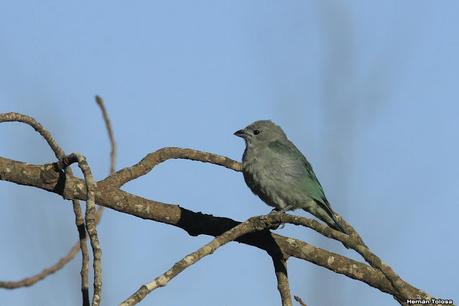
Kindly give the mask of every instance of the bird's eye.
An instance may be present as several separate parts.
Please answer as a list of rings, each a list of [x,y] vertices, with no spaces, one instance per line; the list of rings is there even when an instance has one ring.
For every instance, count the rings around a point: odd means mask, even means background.
[[[261,133],[261,131],[257,129],[256,128],[253,132],[254,135],[257,135]]]

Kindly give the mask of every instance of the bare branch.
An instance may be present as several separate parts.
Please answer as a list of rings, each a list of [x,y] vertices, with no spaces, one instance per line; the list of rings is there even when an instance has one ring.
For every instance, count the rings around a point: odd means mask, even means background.
[[[48,268],[43,269],[42,271],[32,276],[16,281],[0,281],[0,288],[11,289],[15,289],[17,288],[31,286],[50,275],[58,271],[62,268],[69,262],[73,259],[80,250],[80,241],[77,241],[65,256],[60,259],[54,264]],[[96,213],[96,223],[99,223],[101,216],[103,206],[99,208]]]
[[[116,159],[116,144],[114,135],[110,119],[104,103],[104,101],[100,96],[96,95],[96,102],[100,108],[102,113],[105,124],[107,131],[111,147],[110,158],[110,168],[109,172],[110,174],[114,173],[115,169]]]
[[[12,113],[0,113],[0,122],[19,122],[24,123],[30,126],[42,136],[48,144],[54,153],[58,160],[59,159],[66,155],[53,137],[50,132],[43,127],[40,123],[33,118],[29,116],[18,113],[10,112]]]
[[[185,230],[191,235],[207,234],[217,237],[214,242],[222,235],[237,228],[242,224],[233,220],[193,212],[175,205],[149,200],[130,194],[119,189],[125,183],[146,174],[160,163],[170,159],[187,159],[215,164],[237,171],[241,171],[241,164],[228,158],[210,153],[190,149],[172,148],[164,148],[149,154],[137,164],[114,173],[96,185],[93,180],[88,166],[83,156],[74,154],[66,157],[49,133],[40,124],[30,117],[15,113],[0,114],[0,122],[16,121],[29,124],[43,136],[58,157],[60,162],[38,166],[26,164],[0,157],[0,179],[39,188],[59,194],[73,201],[75,217],[80,239],[80,245],[83,257],[82,276],[83,305],[89,305],[87,279],[87,251],[85,240],[88,231],[94,255],[94,268],[95,272],[93,304],[98,305],[100,301],[101,279],[101,270],[100,266],[101,254],[99,243],[97,238],[95,202],[103,206],[143,218],[174,225]],[[233,239],[265,250],[273,258],[279,290],[284,305],[292,305],[288,285],[286,260],[291,256],[303,259],[365,283],[391,295],[401,304],[405,305],[408,299],[432,299],[429,295],[405,282],[388,266],[378,257],[370,251],[356,231],[339,216],[337,216],[351,234],[347,236],[313,220],[288,215],[274,216],[266,218],[272,222],[286,222],[309,227],[328,237],[339,240],[347,247],[351,247],[361,255],[371,266],[313,246],[302,241],[274,234],[267,230],[243,233]],[[112,146],[111,158],[111,169],[114,170],[115,145],[109,121],[101,98],[97,97],[97,101],[102,110]],[[149,293],[142,290],[152,290],[161,284],[163,278],[158,278],[153,282],[142,287],[133,297]],[[77,161],[85,177],[84,181],[74,177],[68,165]],[[87,200],[86,220],[86,231],[78,200]],[[44,278],[45,273],[50,273],[56,269],[48,269],[39,276]],[[0,282],[0,286],[11,286],[12,282]],[[72,258],[75,252],[73,247],[69,254]],[[180,261],[173,268],[181,268]],[[196,259],[207,254],[199,253]],[[59,170],[66,168],[65,175]],[[168,273],[173,277],[175,272]],[[35,282],[43,278],[35,278]]]
[[[294,299],[302,306],[307,306],[305,302],[304,304],[304,301],[298,296],[294,296]]]
[[[82,255],[81,282],[81,287],[83,302],[84,306],[89,305],[88,292],[88,251],[85,239],[86,235],[83,217],[81,210],[80,204],[78,199],[72,199],[73,210],[75,217],[75,221],[79,236],[79,242]],[[60,147],[52,136],[50,132],[45,129],[41,124],[32,117],[17,113],[4,113],[0,115],[0,122],[22,122],[34,128],[47,142],[53,151],[58,160],[59,160],[65,156],[65,152]],[[16,282],[18,284],[30,286],[35,282],[40,280],[47,276],[43,273],[45,272],[50,274],[55,272],[57,267],[61,267],[65,265],[65,263],[60,261],[61,265],[59,263],[48,269],[43,270],[41,273],[23,280],[25,282]],[[74,176],[70,167],[65,169],[65,173],[71,176]],[[14,282],[5,282],[12,286]],[[4,282],[0,282],[0,285]],[[66,257],[69,258],[74,256]]]
[[[409,287],[407,287],[405,282],[393,271],[391,267],[384,263],[380,258],[370,251],[366,245],[360,242],[362,239],[357,240],[353,238],[356,236],[359,237],[356,232],[354,236],[349,236],[333,229],[315,220],[302,217],[285,214],[273,214],[279,218],[279,222],[304,226],[312,229],[325,236],[342,242],[345,246],[354,250],[360,254],[371,266],[381,271],[393,285],[399,293],[400,297],[406,300],[407,299],[413,298],[413,293]]]
[[[0,281],[0,288],[11,289],[15,289],[17,288],[30,286],[43,279],[51,274],[56,272],[66,265],[70,261],[71,261],[80,250],[80,245],[78,241],[70,250],[67,255],[58,260],[58,262],[48,268],[46,268],[39,273],[35,275],[16,281]]]
[[[42,271],[32,276],[16,281],[0,281],[0,288],[11,289],[22,287],[30,286],[52,274],[58,271],[74,258],[80,250],[81,239],[80,241],[76,242],[65,256],[61,258],[54,264],[48,268],[43,269]],[[110,161],[110,175],[114,172],[116,164],[116,144],[113,131],[109,117],[103,101],[99,96],[96,96],[96,101],[101,109],[111,146]],[[41,131],[41,134],[55,151],[62,155],[56,156],[59,158],[65,155],[48,131],[47,131],[37,122],[33,118],[25,116],[25,119],[29,121],[31,126],[35,126],[37,131]],[[100,222],[104,207],[100,206],[96,212],[96,225]],[[83,240],[86,240],[86,235],[83,235]],[[13,116],[11,119],[18,119]],[[72,171],[69,167],[67,171]],[[78,201],[77,199],[72,201]],[[86,294],[87,296],[87,289]]]
[[[206,152],[190,149],[185,149],[173,147],[167,147],[158,150],[147,155],[138,163],[130,167],[124,168],[111,175],[104,180],[104,184],[109,184],[115,187],[119,187],[130,181],[146,174],[159,164],[170,159],[185,159],[209,163],[222,166],[235,171],[241,171],[242,167],[240,163],[229,158]]]
[[[144,285],[126,300],[119,305],[122,306],[129,306],[134,305],[141,301],[148,294],[157,288],[164,286],[172,279],[187,268],[206,256],[213,253],[220,247],[231,241],[233,241],[239,237],[246,234],[257,231],[261,231],[266,229],[278,227],[279,225],[273,218],[269,218],[269,216],[259,216],[257,217],[253,217],[227,231],[196,251],[189,254],[175,264],[167,271],[149,283]]]
[[[173,225],[183,229],[193,236],[204,234],[214,236],[218,236],[240,223],[228,218],[216,217],[200,213],[196,213],[176,205],[167,204],[147,199],[127,193],[109,184],[105,180],[97,183],[96,196],[96,202],[100,205],[107,207],[142,218]],[[366,283],[371,286],[394,296],[399,296],[390,281],[380,271],[362,263],[308,244],[299,240],[274,234],[267,231],[263,231],[238,237],[237,241],[263,249],[269,253],[274,252],[281,252],[287,257],[291,256],[311,262],[335,272]],[[56,164],[47,164],[39,166],[27,164],[0,157],[0,179],[38,188],[59,194],[68,199],[78,198],[76,199],[86,200],[86,192],[83,181],[75,177],[66,176],[64,185],[64,177],[57,169]],[[420,290],[406,283],[413,297],[419,296],[423,298],[430,297]]]
[[[64,157],[59,161],[58,165],[60,169],[65,169],[73,163],[77,162],[84,176],[87,193],[87,198],[86,202],[87,204],[85,217],[86,225],[86,229],[89,235],[93,253],[94,285],[94,290],[92,302],[92,306],[99,306],[101,298],[102,276],[101,257],[102,255],[97,233],[96,224],[96,215],[95,194],[96,184],[94,180],[89,166],[87,163],[86,159],[82,154],[74,153]]]
[[[271,256],[274,265],[277,282],[277,287],[281,297],[282,306],[292,306],[292,301],[289,286],[287,267],[287,262],[283,257],[281,253],[277,255],[273,255]]]
[[[189,149],[171,148],[164,148],[149,154],[141,161],[135,165],[121,170],[104,181],[106,182],[117,181],[119,186],[130,180],[134,179],[149,172],[158,164],[172,158],[183,158],[205,162],[209,162],[229,168],[236,171],[241,171],[241,165],[234,161],[220,156],[216,156],[212,154]],[[358,244],[362,247],[359,250],[355,249],[360,254],[374,267],[380,270],[389,280],[403,298],[410,298],[410,293],[405,287],[405,283],[390,267],[385,264],[367,248],[363,240],[353,227],[348,224],[341,216],[337,216],[345,226],[355,242],[354,247]],[[347,248],[351,245],[344,244]],[[366,252],[360,253],[364,250],[368,250]],[[315,227],[310,228],[317,230]],[[329,227],[324,225],[320,224],[322,226]],[[347,237],[347,235],[342,235]]]

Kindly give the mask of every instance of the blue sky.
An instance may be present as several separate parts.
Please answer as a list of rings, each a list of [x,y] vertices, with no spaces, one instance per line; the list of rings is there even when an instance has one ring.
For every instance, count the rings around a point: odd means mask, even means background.
[[[50,130],[67,153],[78,151],[86,155],[97,180],[107,175],[109,146],[100,112],[94,102],[95,93],[105,98],[118,142],[118,168],[133,164],[150,152],[165,146],[189,147],[241,159],[244,144],[231,133],[257,119],[271,119],[282,126],[288,135],[311,161],[334,209],[355,226],[373,250],[408,282],[436,296],[459,301],[458,264],[456,257],[459,241],[455,231],[458,213],[458,99],[459,43],[456,1],[386,1],[379,3],[364,1],[266,1],[109,1],[66,3],[55,1],[0,2],[0,112],[15,111],[33,116]],[[18,279],[36,272],[61,257],[77,239],[70,205],[53,194],[4,182],[0,184],[0,245],[0,276],[2,280]],[[173,263],[210,240],[208,236],[190,237],[182,230],[107,210],[99,227],[103,256],[104,286],[103,305],[116,305],[141,285],[167,270]],[[146,299],[144,305],[280,305],[272,264],[262,251],[232,242],[200,262]],[[192,210],[242,220],[271,211],[246,187],[241,175],[219,167],[186,161],[168,161],[146,176],[126,185],[124,190],[164,202],[175,203]],[[365,285],[306,262],[290,259],[289,266],[291,289],[309,305],[395,305],[394,299]],[[79,257],[61,271],[30,288],[0,291],[0,305],[80,305],[79,280]],[[31,163],[53,162],[53,155],[33,129],[9,122],[0,127],[0,155]],[[355,254],[305,229],[288,226],[276,231],[358,259]]]

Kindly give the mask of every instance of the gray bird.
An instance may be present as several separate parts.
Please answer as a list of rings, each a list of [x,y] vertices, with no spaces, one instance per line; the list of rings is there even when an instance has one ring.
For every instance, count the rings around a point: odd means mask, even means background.
[[[334,213],[310,164],[301,152],[287,137],[281,128],[268,119],[254,122],[243,129],[237,131],[233,134],[244,139],[246,146],[242,159],[243,173],[245,181],[254,194],[258,195],[267,205],[274,207],[275,211],[283,212],[300,208],[312,214],[333,228],[344,233],[347,233],[337,221]]]

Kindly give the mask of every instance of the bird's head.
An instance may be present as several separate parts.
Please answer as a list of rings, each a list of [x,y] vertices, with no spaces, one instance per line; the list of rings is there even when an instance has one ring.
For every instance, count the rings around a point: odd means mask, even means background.
[[[260,120],[252,123],[243,129],[237,131],[233,134],[244,139],[247,145],[265,145],[275,140],[281,139],[285,139],[286,135],[280,127],[269,120]]]

